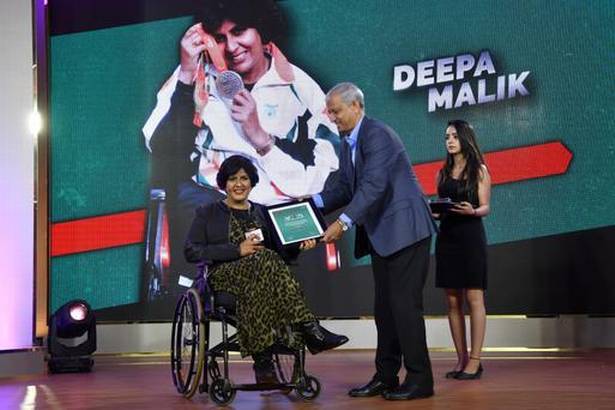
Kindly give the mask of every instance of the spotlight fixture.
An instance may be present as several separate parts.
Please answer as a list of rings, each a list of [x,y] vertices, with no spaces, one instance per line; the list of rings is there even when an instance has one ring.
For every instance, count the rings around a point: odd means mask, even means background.
[[[94,363],[92,355],[96,349],[96,325],[94,315],[88,303],[83,300],[73,300],[60,307],[49,319],[48,354],[48,368],[51,373],[78,372],[90,372]]]

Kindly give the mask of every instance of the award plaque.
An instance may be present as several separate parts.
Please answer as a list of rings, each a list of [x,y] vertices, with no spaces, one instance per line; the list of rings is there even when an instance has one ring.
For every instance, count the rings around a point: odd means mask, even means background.
[[[288,245],[310,239],[321,237],[326,229],[322,214],[311,199],[300,201],[281,204],[268,207],[267,212],[277,235],[282,245]]]

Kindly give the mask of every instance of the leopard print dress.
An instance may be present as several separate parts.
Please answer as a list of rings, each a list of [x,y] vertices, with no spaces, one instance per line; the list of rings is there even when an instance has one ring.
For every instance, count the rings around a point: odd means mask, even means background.
[[[242,356],[264,351],[277,341],[293,349],[303,348],[303,341],[297,333],[291,331],[292,324],[314,321],[315,317],[307,307],[298,283],[283,260],[275,251],[266,248],[256,253],[230,262],[218,264],[210,273],[209,283],[214,290],[227,292],[236,296],[237,305],[238,338]],[[245,233],[256,228],[265,229],[248,211],[238,211],[232,210],[229,223],[229,242],[238,245],[245,239]]]

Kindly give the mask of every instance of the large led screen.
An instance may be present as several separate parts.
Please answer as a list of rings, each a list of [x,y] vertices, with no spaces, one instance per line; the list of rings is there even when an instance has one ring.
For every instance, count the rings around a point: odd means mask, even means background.
[[[287,0],[279,2],[288,27],[273,47],[267,43],[265,52],[296,67],[294,80],[279,78],[295,94],[259,107],[260,121],[285,144],[282,159],[265,163],[236,138],[237,126],[227,119],[224,106],[208,102],[205,126],[185,138],[186,130],[171,131],[185,146],[151,144],[165,117],[176,82],[173,76],[179,61],[179,40],[194,20],[199,1],[51,1],[51,213],[52,217],[51,310],[76,297],[88,299],[102,320],[164,320],[170,318],[182,277],[194,277],[196,269],[182,260],[183,238],[195,204],[184,184],[196,184],[218,194],[212,184],[212,172],[228,152],[239,153],[254,159],[264,182],[251,199],[270,204],[317,192],[335,173],[340,138],[324,114],[323,93],[341,81],[353,81],[365,91],[367,114],[389,123],[402,138],[426,195],[435,196],[435,177],[445,155],[444,132],[448,119],[465,119],[474,126],[493,179],[491,214],[484,220],[489,244],[488,312],[498,314],[614,313],[615,305],[610,289],[615,289],[610,256],[615,238],[615,185],[612,178],[615,158],[613,94],[613,4],[598,0],[590,6],[577,1],[376,1]],[[302,282],[309,303],[320,316],[353,317],[372,314],[372,282],[369,258],[353,259],[354,233],[349,233],[334,247],[321,246],[303,255],[292,269]],[[429,276],[425,291],[426,314],[443,314],[443,296]],[[307,143],[313,151],[305,158],[295,146]]]

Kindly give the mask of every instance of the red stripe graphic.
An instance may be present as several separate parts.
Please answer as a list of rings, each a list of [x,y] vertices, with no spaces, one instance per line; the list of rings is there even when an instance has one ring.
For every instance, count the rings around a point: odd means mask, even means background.
[[[486,153],[485,160],[488,165],[493,185],[497,185],[525,180],[562,174],[566,172],[572,158],[572,153],[559,141]],[[436,175],[442,165],[442,161],[417,164],[414,168],[420,183],[427,195],[436,195]]]
[[[139,243],[144,242],[144,237],[146,218],[146,209],[56,223],[52,225],[51,239],[51,256],[61,256],[71,254]],[[572,153],[559,141],[486,153],[485,159],[489,167],[493,185],[495,185],[562,174],[566,172],[572,158]],[[434,195],[436,191],[436,184],[435,177],[442,164],[441,160],[427,163],[416,164],[414,168],[420,183],[427,195]]]
[[[146,209],[139,210],[62,222],[53,224],[51,230],[51,256],[59,256],[108,248],[144,242],[144,231],[146,223]]]

